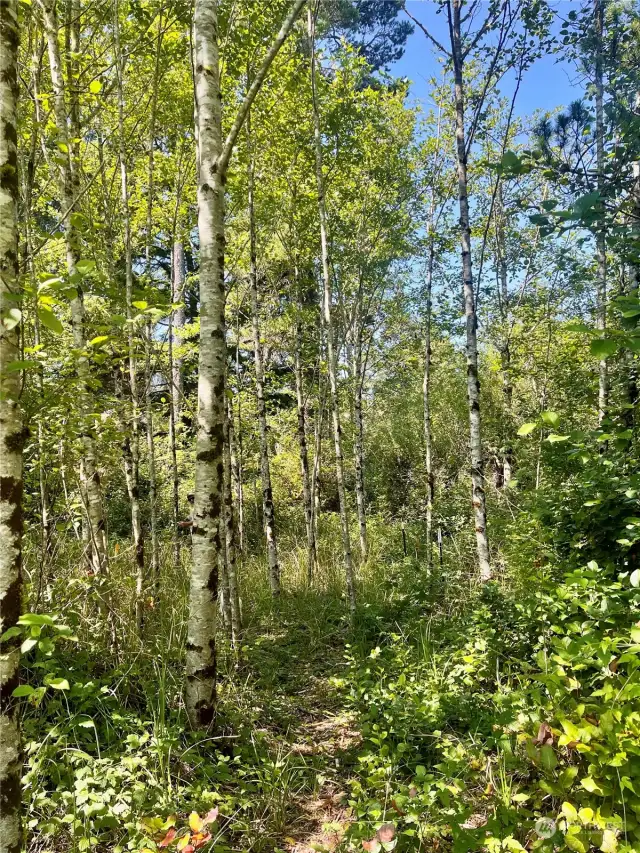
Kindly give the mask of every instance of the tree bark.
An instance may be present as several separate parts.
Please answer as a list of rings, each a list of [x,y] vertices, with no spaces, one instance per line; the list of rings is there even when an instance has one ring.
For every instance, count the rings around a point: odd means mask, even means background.
[[[473,282],[467,167],[463,67],[463,53],[461,35],[461,14],[462,0],[449,0],[448,10],[454,71],[455,106],[456,120],[456,141],[463,290],[466,325],[467,388],[470,424],[470,450],[472,499],[478,563],[480,578],[483,582],[491,579],[491,570],[487,529],[486,501],[484,483],[484,465],[481,430],[480,387],[478,371],[477,324]]]
[[[228,425],[229,439],[230,460],[233,484],[236,496],[237,516],[237,528],[238,546],[241,555],[244,554],[245,541],[244,528],[244,503],[243,468],[241,431],[242,427],[240,403],[238,397],[238,436],[236,442],[236,433],[234,425],[234,414],[232,401],[229,401]]]
[[[250,282],[255,371],[256,377],[256,398],[260,440],[260,463],[262,486],[263,523],[267,548],[269,580],[272,596],[280,595],[280,572],[278,560],[274,505],[271,481],[268,430],[264,390],[264,367],[259,315],[257,259],[254,186],[254,164],[250,131],[250,118],[248,114],[246,127],[249,152],[248,175],[248,200],[250,243]]]
[[[433,228],[433,209],[429,224],[429,251],[427,264],[426,287],[426,317],[425,340],[425,355],[423,385],[423,423],[425,446],[425,468],[427,492],[427,499],[425,519],[426,525],[425,533],[427,553],[427,567],[431,570],[433,562],[432,544],[433,536],[434,475],[433,468],[433,451],[431,421],[431,359],[432,355],[431,340],[433,275],[435,256]]]
[[[198,224],[200,247],[200,337],[198,393],[198,423],[196,447],[196,473],[193,520],[193,561],[190,584],[188,632],[186,651],[186,681],[185,702],[190,724],[195,728],[212,726],[215,708],[217,602],[218,594],[218,562],[221,551],[220,526],[223,471],[223,434],[225,379],[225,293],[223,272],[224,254],[224,177],[217,165],[222,143],[221,95],[220,91],[217,4],[196,0],[194,18],[195,52],[195,79],[199,157]]]
[[[19,310],[21,291],[18,280],[18,230],[17,221],[18,187],[17,142],[18,59],[19,36],[17,0],[8,0],[0,5],[0,172],[2,179],[0,192],[0,360],[0,635],[15,627],[22,610],[21,593],[21,561],[23,466],[22,453],[26,434],[19,402],[21,387],[21,372],[5,370],[8,364],[21,358],[19,315],[11,316]],[[0,817],[0,853],[20,853],[23,839],[21,821],[21,782],[22,756],[17,702],[11,695],[18,685],[20,654],[20,637],[11,637],[0,642]]]
[[[160,560],[157,521],[157,486],[152,386],[153,378],[151,363],[151,354],[153,335],[153,324],[150,318],[146,325],[145,348],[145,420],[148,460],[151,555],[151,575],[154,586],[158,588],[160,572]],[[155,149],[156,114],[160,66],[160,55],[162,40],[162,20],[163,8],[161,5],[159,14],[158,31],[156,41],[154,69],[150,110],[147,191],[146,237],[145,253],[147,282],[148,287],[152,287],[152,240],[153,218]]]
[[[58,139],[61,149],[60,168],[61,197],[65,235],[67,268],[69,277],[74,284],[77,293],[71,301],[71,315],[74,345],[81,353],[86,349],[84,300],[77,265],[79,254],[79,241],[72,220],[78,194],[78,165],[74,162],[72,145],[67,128],[68,116],[65,101],[65,86],[61,63],[55,0],[40,0],[48,48],[53,96],[54,112]],[[77,368],[82,426],[81,439],[83,447],[83,457],[81,467],[86,519],[88,528],[89,556],[92,571],[96,575],[104,575],[108,570],[108,556],[101,484],[96,462],[95,443],[90,422],[89,365],[85,355],[81,354],[78,359]]]
[[[304,394],[304,384],[302,366],[301,342],[302,330],[300,322],[297,318],[295,323],[294,358],[294,366],[297,406],[297,427],[303,494],[303,503],[307,541],[307,580],[311,585],[317,560],[315,534],[313,519],[313,510],[306,430],[306,408]]]
[[[351,550],[348,512],[344,479],[344,467],[337,378],[337,369],[332,312],[332,286],[329,259],[323,166],[322,144],[316,82],[315,25],[311,9],[308,13],[308,26],[311,45],[311,74],[316,178],[318,201],[318,209],[321,243],[323,286],[323,318],[326,336],[328,372],[331,395],[337,483],[339,501],[342,543],[349,607],[352,615],[356,607],[355,578]]]
[[[168,351],[170,394],[169,421],[169,436],[171,463],[173,529],[174,533],[173,539],[174,561],[177,566],[180,562],[181,542],[178,528],[179,516],[179,475],[177,457],[177,438],[181,415],[181,407],[183,390],[182,383],[182,358],[175,355],[175,345],[180,342],[179,333],[175,329],[181,329],[185,321],[185,310],[183,306],[170,313],[169,320]],[[180,240],[174,240],[172,250],[172,305],[182,301],[184,297],[185,269],[184,247]]]
[[[224,473],[224,429],[226,342],[225,337],[224,234],[224,190],[227,166],[245,117],[278,51],[288,35],[305,0],[295,0],[269,50],[237,114],[227,138],[223,145],[218,33],[218,3],[207,0],[196,0],[194,16],[195,55],[195,85],[197,108],[198,153],[198,224],[200,243],[200,337],[198,391],[198,425],[196,447],[196,476],[193,527],[193,561],[189,597],[189,616],[186,655],[186,680],[185,701],[188,718],[193,727],[211,727],[215,712],[217,589],[218,585],[218,559],[221,549],[220,526]]]
[[[143,618],[143,592],[145,581],[144,541],[140,501],[139,478],[139,411],[135,338],[133,324],[133,268],[127,161],[124,140],[124,61],[120,46],[119,12],[117,0],[114,7],[114,23],[115,59],[118,105],[118,144],[125,258],[125,286],[129,387],[129,412],[131,435],[125,435],[123,445],[123,457],[130,508],[132,537],[134,546],[136,574],[136,624],[140,636]]]
[[[225,426],[224,469],[224,512],[225,534],[225,549],[228,583],[230,624],[232,647],[237,647],[242,627],[236,561],[236,546],[232,489],[231,436],[230,437],[233,413],[228,400],[226,408]]]
[[[508,486],[512,475],[512,452],[510,444],[512,407],[513,397],[513,386],[511,374],[511,350],[510,341],[511,333],[507,259],[506,255],[505,214],[501,182],[497,185],[495,213],[497,262],[499,283],[499,300],[504,339],[500,348],[500,359],[501,365],[503,402],[507,419],[506,429],[503,434],[503,447],[501,451],[500,466],[500,486]]]
[[[594,0],[595,56],[595,91],[597,188],[602,197],[605,189],[604,114],[603,56],[604,4],[603,0]],[[606,228],[604,221],[598,224],[596,234],[597,276],[596,309],[596,328],[603,334],[606,328],[607,296]],[[609,388],[607,362],[604,358],[599,361],[598,374],[598,419],[601,424],[607,415]]]
[[[367,560],[368,554],[368,547],[366,521],[366,505],[364,471],[364,426],[362,408],[362,393],[364,381],[364,375],[362,355],[362,340],[361,311],[359,306],[357,314],[356,340],[354,346],[353,366],[354,384],[353,417],[355,431],[354,444],[356,502],[359,526],[359,534],[361,557],[363,562]]]

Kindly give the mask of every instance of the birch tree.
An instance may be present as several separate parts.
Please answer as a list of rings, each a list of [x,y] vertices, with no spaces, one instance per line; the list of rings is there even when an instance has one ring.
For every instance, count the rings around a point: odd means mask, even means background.
[[[86,347],[85,314],[84,299],[81,283],[82,275],[78,270],[79,252],[79,237],[73,223],[73,215],[76,211],[79,193],[78,167],[73,158],[76,143],[72,144],[68,130],[69,116],[65,94],[65,87],[58,36],[58,20],[55,0],[39,0],[42,12],[48,50],[53,96],[53,105],[60,155],[57,159],[60,165],[60,187],[66,250],[67,273],[75,288],[75,295],[71,301],[71,310],[74,347],[78,350],[77,373],[79,381],[83,424],[82,434],[83,454],[81,469],[82,491],[86,517],[87,544],[92,572],[100,577],[108,570],[108,560],[102,492],[92,431],[89,388],[90,368],[84,351]]]
[[[21,293],[18,280],[18,237],[17,214],[18,192],[17,130],[18,74],[18,51],[19,41],[17,0],[0,3],[0,173],[2,177],[0,184],[0,634],[3,638],[0,642],[0,790],[0,853],[21,853],[22,835],[20,816],[22,761],[17,703],[11,695],[18,685],[20,641],[16,636],[5,636],[15,628],[22,609],[21,586],[22,492],[23,488],[22,452],[26,434],[20,407],[21,375],[19,370],[11,370],[11,362],[20,362],[20,323]]]
[[[342,546],[349,608],[353,615],[356,605],[355,574],[353,565],[345,484],[340,411],[340,403],[338,395],[336,347],[332,305],[332,283],[330,267],[325,200],[325,182],[323,170],[323,155],[320,117],[317,93],[317,62],[315,46],[315,19],[312,11],[308,9],[308,30],[311,47],[311,77],[315,156],[315,168],[318,203],[318,213],[321,243],[322,281],[323,281],[322,314],[326,338],[327,356],[327,369],[331,394],[331,399],[336,471],[340,516]]]
[[[189,618],[187,642],[185,703],[191,726],[208,727],[213,724],[215,708],[217,589],[218,558],[221,551],[220,522],[222,507],[224,468],[225,371],[226,365],[224,257],[225,232],[224,217],[224,194],[228,166],[240,130],[275,57],[287,38],[306,0],[294,0],[280,28],[236,113],[227,136],[223,141],[218,30],[218,3],[196,0],[194,15],[195,57],[195,82],[199,173],[198,180],[198,227],[200,243],[200,335],[198,389],[198,420],[196,450],[196,476],[193,523],[193,561],[189,597]]]
[[[271,480],[270,461],[265,395],[263,345],[260,329],[260,310],[258,294],[258,276],[255,207],[255,167],[250,128],[250,117],[248,113],[246,125],[248,152],[248,200],[250,259],[249,281],[250,285],[257,410],[260,440],[260,463],[262,494],[263,522],[267,548],[269,580],[272,596],[280,595],[280,573],[278,558],[274,503]]]

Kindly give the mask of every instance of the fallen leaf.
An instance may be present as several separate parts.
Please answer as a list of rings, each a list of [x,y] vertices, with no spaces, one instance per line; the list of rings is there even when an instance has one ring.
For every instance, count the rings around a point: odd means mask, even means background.
[[[381,845],[377,838],[374,838],[368,841],[363,840],[362,845],[364,849],[368,853],[380,853]]]
[[[177,850],[182,851],[186,850],[187,846],[191,847],[190,843],[191,837],[189,832],[181,837],[177,844]]]
[[[398,815],[403,816],[407,813],[401,809],[397,804],[395,800],[391,800],[391,805]]]
[[[408,792],[409,796],[409,797],[414,798],[418,795],[418,791],[416,787],[411,787]]]
[[[202,829],[203,825],[203,821],[197,812],[193,811],[189,816],[189,820],[188,821],[190,829],[194,832],[198,832]]]
[[[191,837],[191,842],[194,849],[197,849],[204,846],[212,837],[211,832],[203,832],[197,833]]]
[[[163,848],[168,847],[172,843],[175,838],[177,834],[176,829],[172,827],[168,831],[163,840],[158,843],[158,847]]]
[[[376,836],[380,842],[385,843],[392,841],[395,836],[395,825],[392,823],[386,823],[381,826],[376,832]]]
[[[202,826],[205,826],[209,824],[214,822],[217,818],[219,813],[219,809],[217,807],[213,807],[207,814],[204,818],[202,822]]]
[[[540,724],[537,736],[533,739],[533,743],[537,745],[553,745],[554,740],[552,731],[548,723],[544,722]]]

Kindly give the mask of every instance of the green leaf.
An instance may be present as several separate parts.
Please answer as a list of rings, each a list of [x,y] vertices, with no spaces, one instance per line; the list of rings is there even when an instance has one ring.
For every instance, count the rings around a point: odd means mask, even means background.
[[[79,274],[84,275],[90,272],[94,269],[96,265],[95,261],[91,260],[79,260],[76,265],[76,269]]]
[[[143,311],[148,308],[148,304],[146,301],[141,300],[132,302],[132,306],[142,311]]]
[[[28,685],[24,684],[20,685],[13,690],[12,695],[13,697],[17,698],[29,696],[34,692],[34,688]]]
[[[89,91],[93,94],[97,94],[101,91],[102,87],[102,83],[97,80],[92,80],[89,86]]]
[[[4,315],[2,319],[2,323],[6,330],[10,331],[20,323],[22,316],[22,312],[17,308],[10,308]]]
[[[541,747],[540,752],[541,761],[542,765],[546,770],[551,771],[557,766],[558,762],[554,749],[548,744]]]
[[[89,346],[98,346],[103,343],[109,340],[109,335],[102,335],[94,338],[89,342]]]
[[[600,787],[592,777],[588,776],[580,780],[580,783],[584,789],[591,793],[596,793],[602,795],[604,795]]]
[[[636,644],[640,642],[640,627],[632,627],[630,633],[631,641]]]
[[[557,427],[560,421],[560,416],[556,412],[550,411],[544,411],[540,414],[544,423],[552,427]]]
[[[640,569],[635,569],[630,576],[630,582],[632,586],[636,588],[640,586]]]
[[[593,332],[593,329],[587,325],[583,323],[569,323],[564,327],[566,331],[575,332],[585,333],[589,333]]]
[[[582,838],[577,835],[566,834],[564,840],[567,847],[577,853],[587,853],[588,847]]]
[[[570,803],[565,801],[562,805],[562,814],[571,822],[575,822],[578,817],[578,813],[574,806]]]
[[[11,361],[5,364],[4,368],[4,372],[8,373],[37,368],[41,365],[39,362],[30,360],[19,360],[15,361]]]
[[[54,689],[59,690],[69,690],[70,686],[68,680],[64,678],[51,678],[49,679],[45,679],[46,684]]]
[[[616,835],[611,829],[604,829],[602,836],[602,840],[600,844],[600,850],[604,853],[615,853],[618,846]]]
[[[521,165],[521,161],[519,157],[511,150],[507,150],[504,154],[501,159],[501,165],[504,169],[509,170],[515,170],[519,169]]]
[[[531,433],[537,426],[536,422],[529,422],[524,424],[518,429],[517,434],[520,436],[525,436]]]
[[[590,346],[591,354],[599,357],[606,358],[616,352],[618,348],[618,342],[610,339],[598,338],[591,341]]]
[[[63,328],[62,324],[55,314],[47,308],[39,307],[37,310],[38,317],[41,323],[56,334],[60,334],[63,332]]]
[[[21,646],[21,654],[25,654],[35,647],[38,641],[31,637],[24,640]]]
[[[574,202],[573,207],[574,212],[581,216],[591,209],[600,199],[600,193],[597,191],[593,191],[579,198]]]
[[[54,625],[55,621],[52,617],[46,614],[40,614],[28,613],[20,616],[17,625]]]
[[[569,435],[560,435],[555,433],[551,433],[546,440],[551,443],[563,442],[569,439]]]

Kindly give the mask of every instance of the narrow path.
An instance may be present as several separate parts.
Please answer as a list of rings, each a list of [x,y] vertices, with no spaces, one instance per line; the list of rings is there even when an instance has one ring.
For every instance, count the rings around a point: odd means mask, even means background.
[[[336,625],[335,630],[318,613],[316,624],[310,624],[298,615],[290,612],[286,630],[272,637],[272,643],[263,645],[260,669],[262,686],[280,712],[273,722],[274,749],[300,757],[309,769],[310,784],[297,794],[292,791],[287,823],[278,846],[290,853],[332,853],[337,850],[350,823],[350,809],[347,803],[348,779],[353,771],[354,755],[362,739],[352,714],[343,707],[342,697],[331,681],[331,676],[338,676],[344,667],[345,633],[342,625]],[[277,723],[286,721],[286,725],[276,730]]]

